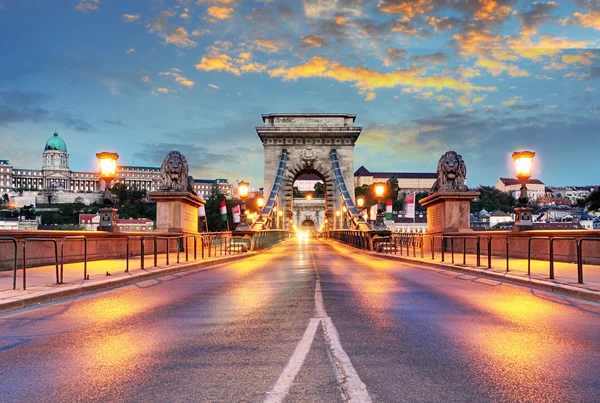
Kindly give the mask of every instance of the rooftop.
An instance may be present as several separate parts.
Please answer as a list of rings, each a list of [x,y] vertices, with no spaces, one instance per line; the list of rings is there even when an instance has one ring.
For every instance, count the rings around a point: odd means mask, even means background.
[[[363,166],[361,166],[355,171],[354,175],[355,177],[368,176],[372,176],[378,178],[390,178],[394,177],[398,179],[437,179],[437,173],[410,172],[372,172],[367,169]]]
[[[514,178],[499,178],[503,183],[506,186],[516,185],[520,185],[521,183],[518,179]],[[537,179],[529,179],[526,184],[529,184],[544,185],[544,183]]]

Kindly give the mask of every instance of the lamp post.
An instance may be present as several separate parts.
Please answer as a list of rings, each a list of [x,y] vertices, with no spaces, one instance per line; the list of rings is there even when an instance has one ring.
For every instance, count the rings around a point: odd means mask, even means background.
[[[360,196],[356,199],[356,203],[359,210],[360,215],[358,219],[360,221],[358,222],[364,223],[363,210],[364,205],[365,201],[364,197]]]
[[[340,219],[341,215],[341,211],[336,209],[335,214],[334,229],[339,229],[338,227],[342,228],[341,227]]]
[[[99,163],[100,171],[100,177],[105,183],[105,188],[103,196],[104,208],[99,209],[100,219],[98,230],[112,232],[119,232],[116,215],[117,209],[113,208],[111,189],[111,183],[114,179],[116,174],[116,166],[119,156],[117,153],[109,152],[101,152],[96,154]]]
[[[531,176],[532,163],[535,153],[530,151],[521,151],[512,153],[513,160],[515,161],[517,177],[521,183],[520,194],[517,200],[515,210],[516,215],[515,224],[512,230],[516,232],[533,229],[532,209],[528,207],[529,199],[527,195],[527,189],[526,185]]]
[[[283,211],[281,210],[280,209],[277,213],[278,216],[277,221],[277,229],[282,229],[283,219],[282,220],[283,215]]]
[[[342,207],[342,225],[343,229],[348,229],[347,222],[347,212],[348,210],[345,204]]]
[[[371,185],[373,186],[375,195],[378,201],[377,208],[377,215],[375,224],[373,230],[383,231],[387,229],[384,222],[384,213],[381,207],[381,200],[385,193],[386,189],[386,185],[382,182],[378,182]]]
[[[238,184],[238,194],[242,201],[240,216],[240,223],[236,229],[242,231],[247,231],[251,228],[248,226],[245,201],[248,195],[249,189],[249,183],[241,180]]]

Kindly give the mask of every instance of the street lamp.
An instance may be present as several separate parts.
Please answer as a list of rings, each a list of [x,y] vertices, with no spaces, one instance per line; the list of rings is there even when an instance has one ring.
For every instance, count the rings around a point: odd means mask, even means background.
[[[531,176],[532,161],[535,156],[535,152],[527,151],[521,151],[512,153],[512,157],[515,162],[516,170],[516,176],[521,183],[520,194],[516,204],[515,211],[516,215],[515,224],[512,230],[516,232],[520,231],[533,229],[532,209],[528,207],[529,199],[527,195],[527,189],[526,185]]]
[[[374,230],[382,231],[387,229],[384,222],[384,213],[381,207],[381,200],[384,195],[386,191],[386,186],[383,182],[378,182],[371,185],[373,186],[375,195],[378,201],[377,208],[377,214],[376,221],[374,226]]]
[[[309,201],[313,200],[312,199],[312,193],[311,195],[310,193],[306,195],[306,199]]]
[[[113,208],[111,189],[111,183],[114,179],[116,175],[116,167],[119,156],[117,153],[109,152],[101,152],[96,154],[99,163],[100,171],[100,177],[105,183],[105,188],[103,198],[104,208],[99,209],[100,219],[98,230],[112,232],[119,232],[116,215],[117,209]]]
[[[364,205],[365,201],[364,197],[361,196],[357,198],[357,206],[362,209],[362,208]]]
[[[277,223],[277,229],[282,229],[281,227],[283,223],[282,219],[283,213],[282,209],[277,212],[278,216]]]
[[[335,216],[334,229],[338,229],[338,227],[341,227],[340,219],[341,215],[341,211],[340,210],[336,210],[335,212]]]
[[[247,218],[245,201],[248,195],[249,187],[249,183],[241,180],[238,184],[238,194],[242,201],[240,219],[240,223],[236,229],[236,230],[247,231],[251,229],[248,225]]]

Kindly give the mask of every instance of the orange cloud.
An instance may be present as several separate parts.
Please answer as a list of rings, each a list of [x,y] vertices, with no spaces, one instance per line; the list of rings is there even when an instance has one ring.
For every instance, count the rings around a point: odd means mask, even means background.
[[[401,15],[403,20],[410,20],[417,14],[422,14],[431,9],[432,5],[432,0],[384,0],[378,4],[377,9],[381,12],[388,14],[396,14]]]
[[[233,15],[234,9],[229,7],[210,6],[206,11],[208,15],[219,20],[228,19]]]
[[[594,29],[596,30],[600,30],[600,11],[595,11],[591,10],[586,14],[582,14],[576,11],[573,15],[574,19],[573,24]]]
[[[140,82],[141,81],[145,83],[149,83],[150,81],[150,77],[148,76],[144,76],[140,78]]]
[[[563,55],[562,58],[562,62],[566,64],[578,64],[591,65],[593,62],[585,55]]]
[[[496,87],[486,87],[474,86],[465,81],[442,75],[423,77],[421,69],[409,70],[398,69],[390,73],[382,73],[372,69],[360,67],[345,66],[320,57],[313,57],[305,64],[289,68],[280,68],[269,70],[269,75],[273,77],[281,77],[286,81],[300,78],[321,77],[327,77],[342,82],[352,82],[362,92],[372,91],[377,88],[393,88],[400,85],[415,88],[434,88],[438,90],[449,88],[464,91],[495,91]]]
[[[365,98],[365,102],[366,100],[367,102],[372,100],[376,98],[376,94],[373,92],[368,92]]]
[[[512,10],[509,6],[500,4],[495,0],[478,0],[478,7],[474,13],[474,17],[476,20],[480,20],[488,22],[495,21],[501,21],[507,18],[511,14]]]
[[[159,75],[167,76],[171,76],[174,77],[176,82],[181,85],[190,88],[192,88],[195,84],[196,83],[188,79],[188,78],[181,75],[181,70],[173,67],[172,71],[168,72],[160,72]]]
[[[488,58],[481,58],[476,61],[475,65],[479,67],[485,68],[488,72],[494,76],[496,76],[504,72],[506,72],[509,76],[514,77],[522,77],[529,76],[529,73],[520,69],[514,65],[509,65],[501,62],[497,60],[493,60]]]
[[[199,64],[196,65],[196,69],[206,71],[224,71],[229,72],[240,77],[241,73],[239,68],[232,63],[232,58],[225,54],[219,54],[213,53],[209,55],[202,58]]]
[[[167,88],[162,87],[155,89],[159,92],[164,93],[168,93],[171,91]]]
[[[169,44],[173,44],[179,47],[193,47],[198,46],[196,42],[190,39],[187,31],[184,27],[173,25],[163,20],[159,20],[147,25],[148,32],[156,33],[164,39],[165,43]]]
[[[140,17],[139,14],[123,14],[123,18],[124,22],[133,22],[139,20]]]

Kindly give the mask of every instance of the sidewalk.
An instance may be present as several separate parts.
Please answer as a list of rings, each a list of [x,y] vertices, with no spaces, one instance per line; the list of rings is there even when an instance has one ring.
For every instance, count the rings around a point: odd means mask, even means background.
[[[218,253],[217,256],[203,259],[198,255],[198,260],[193,260],[193,254],[189,255],[187,263],[185,259],[185,253],[180,253],[180,263],[177,263],[177,253],[171,252],[169,256],[169,266],[166,266],[166,254],[159,254],[157,261],[158,267],[154,267],[154,255],[144,257],[144,270],[140,270],[141,264],[140,256],[129,257],[129,273],[125,273],[126,259],[112,259],[92,261],[87,263],[88,280],[83,280],[84,262],[64,264],[63,284],[56,284],[56,269],[54,265],[29,268],[26,269],[26,290],[23,290],[23,271],[21,267],[17,267],[17,275],[16,290],[13,290],[13,270],[7,271],[0,271],[0,313],[33,305],[86,294],[168,274],[176,273],[253,256],[269,248],[257,252],[245,252],[237,254],[227,255]]]
[[[600,266],[588,265],[583,265],[583,284],[577,284],[577,263],[554,262],[554,280],[549,279],[549,261],[531,260],[531,275],[528,275],[528,259],[509,258],[509,272],[506,271],[506,257],[492,256],[491,269],[487,269],[488,261],[487,255],[481,255],[480,267],[476,267],[476,254],[466,254],[466,265],[463,265],[463,253],[455,253],[453,265],[450,251],[445,254],[445,262],[441,262],[441,253],[437,252],[433,261],[430,254],[421,259],[420,249],[416,249],[417,257],[413,257],[413,249],[409,247],[410,256],[406,256],[406,247],[403,251],[403,255],[398,254],[382,253],[359,250],[365,254],[414,264],[437,269],[456,271],[471,275],[492,278],[528,287],[535,288],[592,301],[600,302]]]

